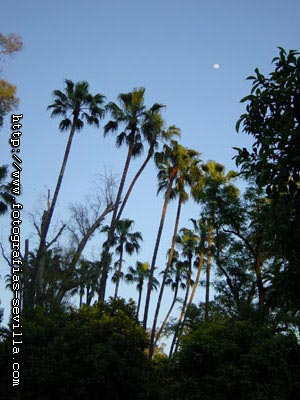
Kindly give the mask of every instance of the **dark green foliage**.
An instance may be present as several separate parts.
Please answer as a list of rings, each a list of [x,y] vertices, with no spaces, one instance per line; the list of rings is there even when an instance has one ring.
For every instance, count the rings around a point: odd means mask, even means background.
[[[22,399],[117,399],[121,399],[127,393],[131,399],[145,399],[152,398],[149,393],[152,384],[150,366],[144,354],[144,350],[147,344],[146,334],[138,324],[136,320],[134,303],[126,304],[124,300],[112,301],[90,307],[84,306],[78,311],[71,310],[67,313],[48,314],[40,310],[35,311],[29,320],[22,320],[23,330],[22,360],[21,387]],[[5,386],[0,386],[2,395],[5,391]],[[7,346],[7,342],[2,345],[2,350]]]
[[[288,309],[300,307],[299,287],[300,283],[300,255],[299,251],[300,233],[300,157],[299,153],[300,143],[300,60],[299,53],[293,50],[287,52],[279,47],[279,55],[273,59],[275,69],[267,78],[256,69],[255,76],[249,77],[252,82],[251,94],[243,99],[242,102],[247,102],[246,113],[241,116],[237,124],[237,130],[242,123],[244,132],[253,136],[255,140],[251,150],[243,149],[237,149],[236,162],[246,176],[255,178],[259,186],[265,189],[270,201],[270,209],[266,219],[269,224],[269,236],[276,239],[275,244],[279,252],[287,261],[286,267],[281,270],[277,278],[278,286],[278,295]]]
[[[275,400],[296,399],[300,389],[300,348],[294,334],[276,335],[269,329],[248,321],[226,321],[201,323],[196,330],[184,339],[181,351],[163,367],[161,373],[163,377],[165,391],[162,399],[172,399],[230,400],[234,399],[251,400]]]

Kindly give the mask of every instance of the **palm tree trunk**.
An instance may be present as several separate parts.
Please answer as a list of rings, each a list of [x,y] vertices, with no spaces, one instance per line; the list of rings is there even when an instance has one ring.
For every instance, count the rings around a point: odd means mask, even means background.
[[[152,157],[153,153],[153,149],[150,148],[147,156],[140,168],[134,177],[127,191],[123,201],[122,202],[120,209],[117,216],[117,220],[120,220],[121,216],[133,188],[135,186],[136,182],[142,173],[148,163]]]
[[[115,288],[114,299],[116,299],[117,298],[119,286],[121,273],[122,266],[123,254],[123,246],[122,244],[120,251],[119,264],[118,262],[117,276]]]
[[[162,332],[166,324],[173,309],[175,305],[177,300],[177,296],[179,287],[179,278],[176,284],[173,299],[171,305],[163,322],[155,338],[154,344],[154,348],[160,338]]]
[[[152,285],[153,279],[156,260],[160,243],[162,233],[166,214],[172,188],[172,185],[176,175],[177,169],[171,174],[170,179],[165,196],[165,199],[163,207],[158,231],[155,245],[152,259],[149,277],[146,296],[145,305],[143,324],[144,329],[146,329],[150,302],[150,298],[152,289]]]
[[[79,297],[80,295],[79,300],[79,308],[83,307],[82,306],[83,299],[84,289],[82,288],[80,288]]]
[[[78,117],[78,113],[74,113],[73,120],[67,144],[65,151],[61,168],[52,201],[49,209],[44,214],[41,227],[40,244],[37,256],[39,261],[38,268],[36,273],[35,280],[37,292],[37,299],[39,303],[42,299],[43,293],[43,287],[42,287],[44,271],[45,263],[45,255],[47,248],[46,241],[48,232],[53,214],[64,175],[73,139],[76,127]]]
[[[152,359],[154,348],[154,343],[156,328],[157,321],[159,313],[164,290],[165,286],[165,282],[171,265],[174,254],[176,238],[178,230],[180,216],[182,203],[182,197],[183,196],[179,195],[178,204],[173,234],[171,246],[166,267],[164,272],[162,281],[159,294],[156,308],[153,323],[150,342],[149,353],[149,358]]]
[[[176,352],[178,348],[178,338],[184,327],[184,325],[182,322],[183,318],[184,318],[187,307],[187,303],[191,282],[191,273],[192,275],[191,266],[191,260],[189,260],[189,267],[187,283],[186,292],[181,312],[177,326],[174,335],[170,350],[170,356],[174,353],[172,352]],[[175,351],[174,351],[174,347],[175,347]]]
[[[94,291],[95,293],[94,289],[89,286],[87,286],[86,302],[86,305],[89,306],[91,305],[91,302],[94,295]]]
[[[139,314],[140,308],[142,295],[143,283],[138,291],[139,294],[138,297],[137,313],[137,316],[139,316]]]
[[[132,156],[133,150],[133,144],[131,144],[128,149],[127,157],[123,171],[122,176],[117,195],[115,205],[113,212],[112,218],[107,240],[103,251],[101,260],[102,264],[102,273],[100,278],[99,297],[99,301],[104,301],[105,299],[106,286],[107,282],[109,265],[109,251],[111,246],[111,242],[113,237],[117,220],[117,214],[120,202],[128,171]]]
[[[194,285],[193,286],[192,292],[188,303],[188,307],[192,304],[196,290],[199,284],[200,277],[203,265],[204,259],[204,239],[202,239],[201,242],[201,248],[199,256],[199,260],[198,264],[197,273]]]

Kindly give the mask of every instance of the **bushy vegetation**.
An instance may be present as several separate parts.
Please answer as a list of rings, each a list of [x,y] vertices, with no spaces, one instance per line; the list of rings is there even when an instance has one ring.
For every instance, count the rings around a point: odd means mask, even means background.
[[[105,103],[105,95],[90,93],[88,83],[67,81],[64,91],[54,90],[54,102],[49,106],[53,117],[63,116],[58,128],[70,134],[53,198],[49,198],[42,217],[34,222],[40,245],[31,251],[27,240],[22,260],[24,272],[21,276],[20,298],[23,333],[22,362],[22,385],[11,398],[31,399],[75,398],[86,399],[199,399],[210,400],[241,399],[274,400],[297,399],[300,391],[300,348],[299,344],[300,308],[300,249],[300,164],[299,159],[300,117],[300,56],[295,50],[288,52],[281,48],[273,61],[276,70],[266,77],[257,69],[252,77],[252,91],[241,101],[246,102],[246,109],[236,126],[254,138],[252,149],[237,149],[236,161],[239,171],[227,171],[218,161],[201,161],[200,152],[179,144],[180,130],[174,126],[166,127],[162,115],[164,106],[158,103],[145,107],[145,88],[136,88],[132,92],[119,94],[118,102]],[[72,223],[65,223],[52,235],[50,228],[75,132],[84,128],[85,123],[98,127],[105,115],[104,134],[117,133],[116,146],[127,146],[127,153],[119,185],[107,177],[102,193],[102,202],[91,202],[88,207],[72,206]],[[126,257],[139,252],[143,233],[135,230],[133,220],[121,217],[132,192],[142,179],[143,172],[152,159],[158,170],[158,192],[163,194],[162,210],[151,260],[138,262],[125,271]],[[169,204],[174,199],[177,203],[177,211],[165,266],[157,266],[157,257]],[[11,362],[11,331],[2,329],[0,347],[1,371]],[[118,297],[121,279],[135,284],[138,296],[137,306]],[[189,227],[180,225],[181,210],[190,198],[198,207]],[[100,259],[96,261],[83,257],[85,247],[92,236],[99,238]],[[133,159],[141,156],[143,148],[148,152],[130,183],[128,178]],[[159,325],[162,298],[169,289],[169,312]],[[160,351],[160,339],[165,336],[169,337],[170,345],[169,357]],[[10,378],[9,371],[1,376],[1,393],[8,393]],[[69,227],[71,246],[56,244]],[[107,286],[109,277],[115,285],[115,296],[107,301]],[[205,293],[201,304],[195,304],[195,293],[202,285]],[[245,178],[246,189],[241,193],[236,185],[237,176]],[[70,309],[69,298],[75,295],[79,298],[79,309]],[[149,323],[149,306],[154,308],[154,319]],[[180,302],[180,313],[175,319],[173,312]],[[153,290],[158,290],[158,301],[153,300]]]

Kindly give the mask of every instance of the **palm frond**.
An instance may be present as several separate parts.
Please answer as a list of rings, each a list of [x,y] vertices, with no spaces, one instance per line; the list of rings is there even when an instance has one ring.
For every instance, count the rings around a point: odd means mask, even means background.
[[[117,130],[118,128],[118,123],[115,121],[109,121],[104,127],[104,135],[105,137],[108,133],[108,132],[112,131],[113,132]]]
[[[68,118],[66,118],[62,120],[59,125],[59,129],[62,131],[67,130],[71,127],[72,123],[70,119]]]

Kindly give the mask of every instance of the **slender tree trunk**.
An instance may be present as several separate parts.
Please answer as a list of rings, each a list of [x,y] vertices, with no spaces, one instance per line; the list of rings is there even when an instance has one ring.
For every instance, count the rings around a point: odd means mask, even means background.
[[[187,303],[191,282],[191,276],[192,272],[191,259],[189,261],[189,267],[187,283],[186,292],[182,308],[177,326],[174,335],[170,350],[170,357],[173,353],[174,350],[175,354],[178,348],[178,338],[184,327],[184,325],[182,322],[184,318],[186,311],[187,307]],[[175,346],[175,351],[174,349]]]
[[[91,304],[92,299],[94,295],[95,291],[93,288],[94,287],[87,286],[87,290],[86,303],[89,307]]]
[[[40,243],[37,256],[38,260],[38,268],[35,277],[35,281],[37,293],[37,300],[39,303],[42,301],[43,293],[43,279],[45,263],[45,256],[47,249],[46,239],[57,200],[58,196],[61,186],[65,171],[74,135],[76,127],[78,116],[78,112],[76,113],[74,112],[73,120],[67,144],[65,151],[61,168],[52,201],[49,209],[44,213],[42,221],[41,230]]]
[[[114,209],[113,212],[110,228],[108,233],[108,237],[102,253],[101,261],[102,265],[102,273],[100,279],[99,297],[99,301],[104,301],[105,299],[106,286],[107,282],[109,266],[109,252],[111,245],[112,240],[115,230],[117,219],[117,215],[120,202],[128,171],[132,156],[133,150],[133,144],[131,144],[128,149],[127,157],[123,171],[121,180],[118,191]]]
[[[154,272],[156,260],[160,243],[162,233],[166,214],[167,209],[170,197],[173,182],[177,173],[177,167],[171,174],[170,179],[165,196],[165,199],[158,231],[151,264],[150,273],[148,282],[146,298],[145,303],[144,317],[143,322],[143,326],[146,330],[150,301]]]
[[[83,307],[82,306],[83,298],[83,293],[84,295],[82,288],[80,288],[79,296],[80,294],[79,303],[79,308]]]
[[[123,245],[121,245],[119,261],[117,271],[117,276],[115,288],[114,299],[116,299],[118,294],[119,285],[120,281],[122,267],[123,255]]]
[[[207,257],[206,278],[206,283],[205,304],[205,318],[206,322],[208,320],[209,312],[210,289],[210,281],[211,263],[211,259],[213,240],[214,219],[214,210],[212,210],[209,224],[208,241]]]
[[[134,177],[127,191],[123,201],[122,202],[120,209],[117,216],[117,220],[120,220],[121,216],[127,202],[132,190],[141,174],[152,157],[153,153],[153,149],[150,148],[147,156],[140,168]]]
[[[178,204],[175,222],[173,234],[170,251],[168,257],[166,268],[165,268],[162,281],[158,298],[157,304],[153,321],[150,343],[149,352],[149,357],[151,360],[153,355],[154,349],[154,343],[156,330],[156,326],[159,313],[165,286],[165,282],[171,265],[174,254],[176,238],[178,230],[180,216],[182,203],[182,197],[183,196],[179,195]]]
[[[202,269],[204,260],[204,238],[202,239],[201,237],[201,248],[199,256],[199,260],[198,264],[197,273],[194,285],[193,286],[192,292],[188,303],[188,307],[192,304],[195,294],[197,287],[198,287]]]
[[[177,296],[179,287],[179,277],[175,287],[173,299],[171,305],[163,322],[155,338],[154,344],[154,348],[155,347],[160,338],[162,332],[168,320],[173,309],[175,305],[177,300]]]
[[[143,284],[142,284],[140,289],[138,290],[139,296],[138,294],[138,299],[137,312],[137,316],[139,316],[140,307],[141,303],[142,294]]]

